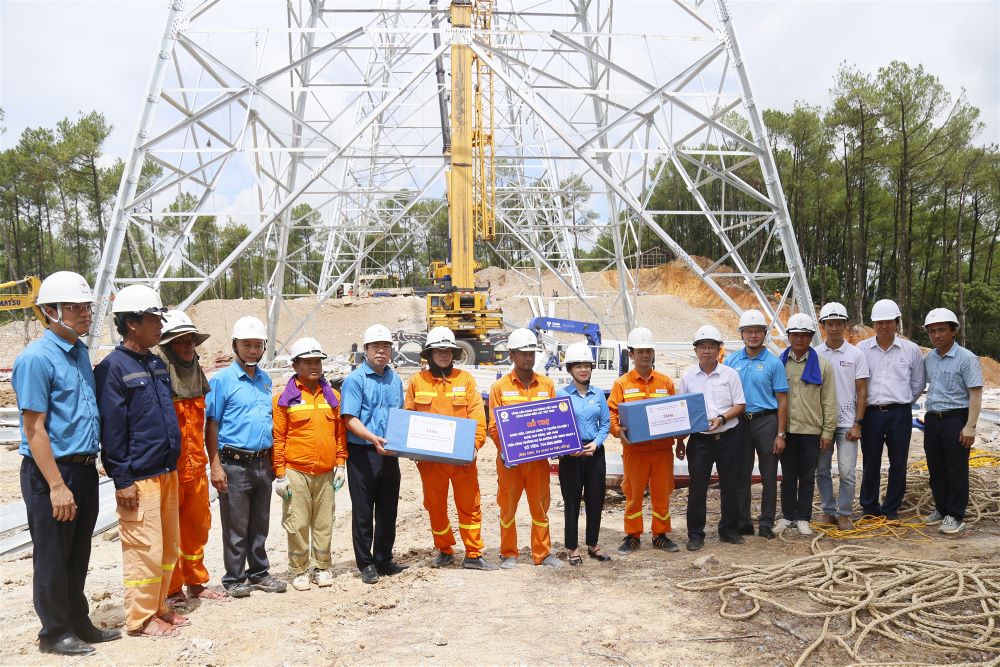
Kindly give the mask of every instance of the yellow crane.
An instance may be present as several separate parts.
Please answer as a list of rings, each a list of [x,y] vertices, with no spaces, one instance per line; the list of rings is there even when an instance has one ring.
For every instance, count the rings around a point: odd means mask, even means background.
[[[36,276],[28,276],[21,280],[7,282],[0,284],[0,311],[31,310],[43,326],[47,326],[47,321],[42,311],[35,303],[42,281]],[[22,291],[14,292],[6,292],[14,287]]]

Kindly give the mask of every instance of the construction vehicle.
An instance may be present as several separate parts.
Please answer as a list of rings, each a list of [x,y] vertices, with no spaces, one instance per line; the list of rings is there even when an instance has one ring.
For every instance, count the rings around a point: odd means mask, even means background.
[[[0,284],[0,311],[26,310],[30,309],[43,326],[47,325],[46,317],[41,310],[35,303],[42,281],[36,276],[28,276],[20,280],[7,282]],[[20,292],[5,292],[11,288],[21,288]]]

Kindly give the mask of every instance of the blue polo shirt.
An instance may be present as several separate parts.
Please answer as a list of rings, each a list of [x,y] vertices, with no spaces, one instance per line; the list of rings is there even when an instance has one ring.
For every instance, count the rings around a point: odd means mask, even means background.
[[[272,381],[268,374],[258,366],[252,379],[235,359],[231,365],[213,375],[209,382],[211,391],[206,397],[206,417],[219,423],[218,443],[220,448],[225,445],[253,451],[265,450],[273,447],[272,394]]]
[[[969,407],[970,397],[969,388],[983,387],[983,379],[980,362],[977,356],[955,342],[943,357],[934,348],[927,354],[924,361],[928,383],[926,406],[927,410],[942,411]]]
[[[27,410],[45,414],[44,426],[49,438],[53,455],[57,458],[73,455],[93,455],[98,453],[100,425],[97,405],[95,377],[90,363],[88,346],[79,340],[73,345],[46,328],[41,337],[26,347],[16,359],[13,368],[12,385],[15,392],[19,411]],[[22,420],[19,453],[30,458],[31,454]]]
[[[597,447],[601,447],[609,434],[610,424],[610,412],[603,390],[595,390],[591,385],[585,394],[581,395],[573,382],[557,390],[557,395],[570,397],[581,442],[586,443],[592,441]]]
[[[778,405],[775,393],[787,393],[789,389],[784,367],[779,358],[766,348],[762,348],[761,352],[755,357],[749,357],[746,353],[746,347],[727,356],[724,363],[739,373],[746,401],[746,413],[754,413],[764,410],[777,409]]]
[[[403,408],[404,399],[402,383],[398,375],[390,367],[386,367],[380,376],[366,361],[346,377],[342,385],[340,411],[342,416],[350,415],[360,419],[363,425],[372,433],[380,437],[385,437],[389,410],[393,408]],[[371,445],[348,430],[347,439],[349,443],[365,445]]]

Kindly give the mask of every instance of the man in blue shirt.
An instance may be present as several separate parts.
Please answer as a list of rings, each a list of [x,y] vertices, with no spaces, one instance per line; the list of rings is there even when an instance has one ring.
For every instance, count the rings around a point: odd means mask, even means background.
[[[257,317],[242,317],[233,325],[232,348],[236,358],[230,365],[210,378],[210,391],[206,398],[206,446],[210,462],[210,481],[219,493],[225,573],[221,581],[230,596],[236,598],[248,597],[252,590],[282,593],[287,590],[287,583],[270,575],[265,543],[269,532],[271,487],[275,479],[272,463],[272,383],[268,374],[257,366],[264,353],[267,336],[266,327]]]
[[[404,400],[402,383],[398,375],[388,366],[392,349],[392,336],[387,327],[377,324],[371,326],[364,332],[362,344],[365,358],[361,365],[345,378],[341,390],[341,414],[347,429],[348,452],[347,467],[349,488],[352,504],[352,534],[356,563],[364,583],[375,584],[381,575],[395,575],[406,568],[393,561],[392,554],[396,531],[396,521],[401,477],[398,459],[384,449],[389,409],[403,407]]]
[[[775,520],[777,493],[777,469],[779,457],[785,446],[788,386],[784,368],[778,357],[764,347],[768,324],[760,310],[750,309],[741,314],[739,329],[745,348],[726,357],[724,363],[739,373],[746,400],[746,411],[741,420],[744,440],[739,482],[739,533],[753,535],[750,488],[755,455],[758,461],[762,485],[761,508],[759,518],[759,535],[768,539],[774,539],[773,525]]]
[[[934,349],[927,353],[924,362],[928,383],[925,420],[924,446],[935,510],[922,520],[927,525],[940,524],[939,531],[946,534],[954,534],[965,530],[964,518],[969,498],[969,452],[976,439],[976,427],[981,408],[983,380],[979,358],[954,340],[960,325],[956,316],[950,309],[938,308],[930,311],[925,319],[925,326]]]
[[[52,274],[42,282],[36,302],[48,320],[49,328],[17,357],[14,364],[12,382],[21,416],[20,481],[33,547],[33,603],[43,628],[38,634],[40,651],[62,655],[85,655],[95,651],[89,644],[120,639],[120,631],[97,629],[89,618],[89,608],[84,589],[91,552],[91,539],[99,510],[98,475],[95,464],[99,446],[99,423],[94,380],[87,346],[78,337],[87,334],[91,324],[92,292],[83,276],[65,271]]]

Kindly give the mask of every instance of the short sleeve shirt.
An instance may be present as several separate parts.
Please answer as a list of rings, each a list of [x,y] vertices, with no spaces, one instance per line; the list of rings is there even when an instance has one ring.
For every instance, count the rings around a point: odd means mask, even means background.
[[[256,452],[273,447],[272,382],[268,374],[258,367],[252,379],[236,360],[230,366],[215,374],[210,380],[211,391],[206,397],[206,417],[219,423],[218,443],[220,447],[227,445]]]
[[[751,414],[764,410],[775,410],[779,406],[775,394],[788,392],[789,388],[783,365],[778,357],[765,347],[756,357],[747,356],[745,348],[727,356],[724,363],[738,372],[746,400],[746,411]]]
[[[926,406],[928,410],[942,411],[969,407],[970,394],[969,389],[983,386],[983,379],[980,361],[976,355],[955,342],[943,357],[934,348],[927,354],[924,360],[928,382]]]
[[[341,390],[341,414],[345,417],[349,415],[360,419],[363,425],[373,434],[385,438],[390,408],[403,408],[404,400],[402,383],[397,373],[387,365],[382,374],[377,373],[365,360],[361,365],[345,378]],[[371,446],[369,443],[348,431],[347,439],[349,443]]]
[[[698,364],[693,366],[684,373],[680,381],[680,393],[700,393],[704,395],[707,415],[711,418],[729,411],[733,406],[746,403],[743,389],[739,375],[735,370],[723,364],[718,364],[714,370],[709,373],[705,373]],[[704,433],[718,434],[736,427],[739,422],[739,418],[734,418],[713,431]]]
[[[870,374],[865,354],[855,346],[845,340],[838,349],[829,348],[825,341],[814,349],[829,361],[834,373],[838,410],[837,424],[838,428],[848,428],[852,426],[855,420],[857,403],[856,380],[869,378]]]

